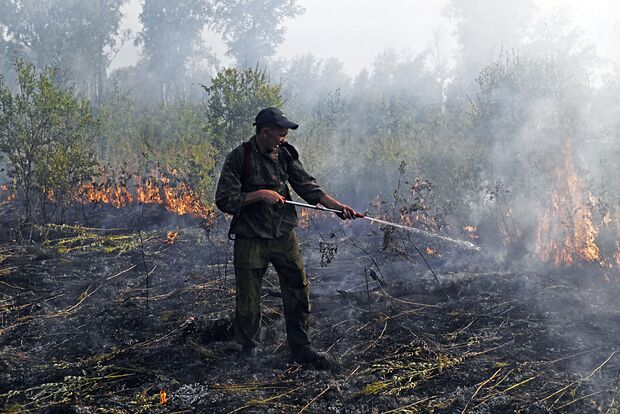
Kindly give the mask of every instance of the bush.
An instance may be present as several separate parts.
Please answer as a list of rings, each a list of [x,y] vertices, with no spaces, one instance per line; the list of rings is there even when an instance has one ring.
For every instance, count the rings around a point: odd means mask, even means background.
[[[252,121],[260,109],[273,106],[282,107],[281,90],[280,85],[271,85],[265,71],[258,68],[241,70],[236,68],[227,68],[216,75],[210,86],[202,85],[208,95],[206,110],[207,127],[214,140],[214,145],[220,154],[224,154],[228,152],[241,142],[248,139],[253,133]]]
[[[53,200],[55,206],[60,206],[60,213],[62,217],[63,208],[80,182],[87,180],[93,173],[95,162],[92,141],[98,130],[98,123],[94,120],[88,101],[75,95],[71,87],[64,84],[57,69],[48,67],[38,73],[33,65],[18,59],[14,65],[18,81],[18,90],[13,92],[1,82],[0,87],[0,152],[8,159],[9,176],[13,178],[17,188],[17,196],[23,208],[23,222],[32,222],[37,209],[43,213],[43,219],[47,221],[45,205],[48,199]],[[37,198],[42,203],[36,204]]]

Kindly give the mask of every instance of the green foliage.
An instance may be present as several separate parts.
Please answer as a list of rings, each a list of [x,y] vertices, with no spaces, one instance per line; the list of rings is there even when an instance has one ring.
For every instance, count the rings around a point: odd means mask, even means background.
[[[532,58],[516,55],[502,55],[494,62],[482,70],[477,79],[479,90],[475,103],[478,120],[486,137],[495,141],[511,141],[516,137],[520,129],[531,119],[535,112],[546,116],[541,105],[550,109],[545,121],[549,130],[559,130],[564,132],[571,127],[575,109],[584,100],[584,89],[568,70],[559,66],[555,60],[547,58]]]
[[[114,170],[120,169],[123,165],[136,166],[140,165],[140,154],[142,150],[139,132],[139,121],[141,114],[137,103],[129,93],[123,93],[116,84],[98,108],[98,116],[101,126],[101,133],[98,137],[95,147],[98,160],[108,165]]]
[[[147,68],[158,77],[160,82],[164,82],[167,86],[157,85],[163,88],[168,87],[168,91],[162,90],[162,100],[167,100],[166,95],[175,96],[180,83],[186,74],[187,66],[191,59],[206,58],[212,58],[211,54],[205,47],[201,35],[203,29],[212,19],[211,0],[188,0],[171,2],[167,0],[146,0],[143,5],[140,20],[144,28],[139,34],[135,44],[143,45]]]
[[[17,60],[15,65],[19,86],[19,90],[13,94],[5,85],[0,85],[0,153],[5,155],[9,163],[9,176],[15,180],[20,198],[24,207],[24,219],[31,221],[36,195],[43,195],[42,201],[51,192],[55,201],[61,206],[67,201],[72,189],[91,176],[95,163],[92,148],[92,140],[97,131],[97,125],[92,116],[88,102],[75,96],[72,89],[60,83],[60,77],[57,69],[47,67],[38,74],[32,64]]]
[[[202,197],[209,197],[213,183],[213,170],[216,164],[215,149],[205,133],[204,114],[204,106],[179,99],[175,100],[167,105],[161,105],[154,108],[145,106],[133,100],[131,96],[116,89],[100,108],[99,116],[102,124],[101,138],[97,145],[99,159],[113,171],[118,172],[122,170],[134,173],[149,174],[148,170],[156,165],[169,165],[177,171],[177,175],[190,185]]]
[[[260,63],[266,57],[273,55],[278,45],[283,41],[285,29],[282,22],[287,18],[293,18],[304,12],[303,8],[297,5],[295,0],[229,0],[216,2],[214,26],[223,36],[228,48],[228,55],[236,59],[238,66],[245,67],[251,67]]]
[[[107,69],[123,39],[129,36],[127,32],[121,33],[120,25],[122,16],[121,8],[128,0],[100,0],[96,1],[64,0],[0,0],[0,29],[0,33],[4,33],[11,49],[20,52],[18,56],[36,62],[36,67],[42,68],[47,65],[60,67],[71,72],[73,78],[82,90],[90,96],[96,97],[101,95]]]
[[[528,57],[511,54],[501,56],[481,72],[478,78],[479,92],[474,103],[473,130],[489,162],[490,179],[502,178],[509,188],[528,188],[528,196],[547,198],[544,193],[551,185],[552,173],[563,157],[568,140],[578,142],[582,119],[580,115],[583,102],[588,100],[585,79],[576,75],[574,68],[564,66],[558,60],[550,58]],[[513,196],[527,196],[522,191],[514,191]]]
[[[98,123],[93,117],[89,102],[85,99],[72,96],[71,91],[66,91],[58,96],[55,102],[54,115],[52,127],[53,138],[35,167],[36,181],[42,192],[44,206],[48,193],[53,195],[53,201],[61,208],[60,212],[62,217],[63,208],[69,204],[75,193],[80,183],[88,180],[94,174],[95,161],[93,147],[93,142],[100,129]]]
[[[170,105],[160,108],[154,116],[145,117],[141,126],[141,135],[149,144],[149,150],[152,158],[165,165],[170,165],[174,167],[179,175],[204,199],[210,196],[214,180],[213,171],[217,160],[214,146],[205,136],[205,126],[202,106],[179,100]]]
[[[323,183],[325,174],[330,168],[330,155],[339,144],[342,138],[338,133],[340,124],[344,123],[347,112],[345,105],[346,103],[339,89],[333,93],[330,93],[322,100],[318,104],[312,116],[295,121],[300,122],[302,126],[299,131],[295,131],[295,135],[290,138],[298,150],[303,156],[303,162],[307,169],[317,178]]]
[[[258,68],[241,70],[234,68],[227,68],[217,74],[209,87],[202,85],[208,95],[206,110],[207,127],[214,140],[215,147],[220,153],[226,153],[244,140],[248,139],[254,132],[250,122],[261,109],[269,106],[282,107],[281,86],[271,84],[267,75],[266,71]]]

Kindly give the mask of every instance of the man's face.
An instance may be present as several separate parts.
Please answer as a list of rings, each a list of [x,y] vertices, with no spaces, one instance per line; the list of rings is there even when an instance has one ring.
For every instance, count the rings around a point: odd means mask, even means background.
[[[286,136],[288,132],[288,128],[272,127],[274,128],[265,128],[264,130],[266,133],[265,145],[265,149],[269,152],[275,151],[278,146],[284,144]]]

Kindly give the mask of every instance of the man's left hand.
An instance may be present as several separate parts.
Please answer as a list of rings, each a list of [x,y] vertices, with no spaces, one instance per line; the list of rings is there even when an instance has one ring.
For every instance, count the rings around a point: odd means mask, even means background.
[[[340,218],[344,220],[351,219],[360,218],[364,217],[364,215],[355,211],[355,210],[348,206],[340,202],[328,194],[326,194],[320,199],[320,204],[321,204],[328,208],[341,211],[341,213],[336,213]]]
[[[342,212],[337,214],[343,220],[360,218],[364,217],[364,215],[355,211],[355,210],[348,206],[343,204],[341,204],[339,208]]]

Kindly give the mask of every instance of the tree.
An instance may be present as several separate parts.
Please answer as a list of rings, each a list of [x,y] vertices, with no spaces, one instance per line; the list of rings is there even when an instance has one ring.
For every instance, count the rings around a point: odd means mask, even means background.
[[[67,201],[73,189],[81,182],[89,178],[92,173],[95,162],[91,144],[93,137],[97,130],[97,124],[93,119],[88,101],[75,95],[71,88],[63,85],[58,69],[47,67],[38,73],[32,64],[17,60],[15,64],[19,88],[14,94],[5,85],[0,83],[0,151],[9,161],[9,175],[15,180],[19,198],[24,208],[24,222],[32,222],[36,196],[41,195],[43,201],[50,197],[60,205]]]
[[[537,10],[532,0],[520,0],[508,2],[501,2],[485,0],[450,0],[443,13],[453,20],[456,27],[455,34],[458,44],[458,50],[456,56],[455,82],[453,87],[465,87],[468,93],[475,89],[474,80],[477,74],[503,50],[511,50],[519,47],[526,37],[527,30],[533,19]]]
[[[141,135],[147,139],[157,159],[163,164],[173,166],[177,173],[197,193],[202,200],[206,200],[211,196],[213,180],[213,173],[216,163],[216,153],[213,143],[205,137],[205,123],[203,106],[179,99],[166,106],[162,106],[157,112],[155,117],[150,117],[149,133],[144,122]]]
[[[115,170],[126,164],[130,166],[136,166],[140,164],[141,142],[140,144],[139,124],[142,114],[138,105],[131,95],[120,90],[119,86],[115,84],[106,95],[102,103],[98,108],[98,115],[101,133],[97,137],[95,145],[97,159]]]
[[[178,80],[182,78],[186,71],[188,63],[197,55],[208,58],[210,54],[204,47],[201,36],[203,28],[210,22],[212,9],[211,0],[187,0],[171,2],[166,0],[146,0],[139,18],[143,25],[143,29],[136,40],[136,44],[143,45],[148,70],[155,74],[160,83],[162,101],[166,101],[168,95],[173,96],[176,89],[180,86]]]
[[[264,58],[273,55],[277,47],[284,39],[285,28],[282,23],[288,18],[294,18],[303,13],[304,9],[297,4],[296,0],[231,0],[227,1],[218,1],[216,5],[214,25],[215,29],[222,34],[228,47],[228,55],[236,59],[238,67],[252,67],[263,62]]]
[[[128,32],[121,33],[120,24],[122,15],[121,8],[128,0],[95,0],[86,2],[79,0],[0,0],[0,33],[4,33],[12,49],[16,49],[21,57],[34,62],[36,67],[42,68],[47,65],[56,66],[64,70],[69,70],[80,89],[84,90],[89,97],[96,98],[101,96],[107,69],[121,42],[128,37]]]
[[[213,137],[216,149],[221,153],[227,152],[239,143],[252,135],[252,120],[260,109],[271,106],[282,107],[281,90],[280,85],[272,85],[265,71],[258,68],[244,70],[233,68],[227,68],[217,74],[209,87],[202,85],[208,95],[206,110],[207,125],[210,133]]]
[[[317,59],[313,55],[307,54],[284,61],[275,62],[270,66],[273,66],[272,76],[282,80],[283,95],[289,107],[289,112],[302,112],[308,108],[313,108],[320,104],[323,99],[337,91],[347,95],[352,81],[344,71],[343,64],[335,58],[331,58],[324,60]]]

